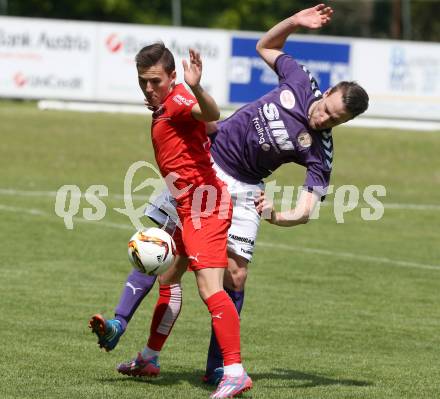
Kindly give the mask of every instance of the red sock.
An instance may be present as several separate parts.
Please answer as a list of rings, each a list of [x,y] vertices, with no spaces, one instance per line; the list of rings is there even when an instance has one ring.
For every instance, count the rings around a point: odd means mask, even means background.
[[[156,351],[160,351],[165,343],[180,312],[182,303],[182,292],[180,284],[173,284],[171,285],[160,285],[159,296],[154,312],[150,330],[150,336],[147,344],[149,348]]]
[[[223,358],[224,365],[227,366],[236,363],[241,363],[240,344],[240,323],[237,311],[231,299],[226,292],[222,290],[209,297],[205,302],[207,305],[212,318],[212,324]]]

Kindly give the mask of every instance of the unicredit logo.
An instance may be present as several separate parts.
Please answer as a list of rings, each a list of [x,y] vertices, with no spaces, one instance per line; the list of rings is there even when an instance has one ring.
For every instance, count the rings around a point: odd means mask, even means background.
[[[117,52],[122,49],[123,44],[116,34],[110,34],[106,40],[106,45],[109,51],[113,53]]]
[[[24,76],[24,74],[18,71],[13,77],[13,81],[17,87],[22,87],[26,86],[32,88],[45,88],[58,90],[63,89],[75,90],[80,89],[83,85],[82,78],[74,76],[75,77],[70,77],[60,76],[52,74],[40,75],[32,75]]]
[[[20,72],[19,72],[15,74],[13,78],[14,81],[16,86],[19,87],[23,87],[27,82],[27,80],[25,76]]]

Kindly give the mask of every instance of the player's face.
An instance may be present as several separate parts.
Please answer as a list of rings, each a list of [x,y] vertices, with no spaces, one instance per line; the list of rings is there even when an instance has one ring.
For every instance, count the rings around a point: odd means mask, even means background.
[[[317,101],[311,105],[309,112],[309,124],[312,129],[317,130],[325,130],[346,122],[352,118],[351,114],[345,109],[342,97],[342,93],[338,90],[330,94],[330,89],[323,94],[322,99]]]
[[[146,99],[150,106],[155,107],[159,106],[174,86],[176,77],[176,73],[174,70],[170,75],[165,71],[162,64],[159,63],[148,68],[138,68],[138,79],[139,85]]]

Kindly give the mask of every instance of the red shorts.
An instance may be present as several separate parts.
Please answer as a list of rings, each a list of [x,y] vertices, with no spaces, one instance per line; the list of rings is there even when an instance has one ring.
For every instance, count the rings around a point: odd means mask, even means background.
[[[182,230],[176,228],[173,237],[176,244],[177,254],[189,257],[189,270],[198,270],[206,268],[228,268],[227,245],[228,231],[231,223],[232,213],[232,205],[230,197],[228,193],[223,192],[222,198],[217,200],[213,211],[202,214],[193,212],[187,207],[178,206],[177,210],[182,226]]]

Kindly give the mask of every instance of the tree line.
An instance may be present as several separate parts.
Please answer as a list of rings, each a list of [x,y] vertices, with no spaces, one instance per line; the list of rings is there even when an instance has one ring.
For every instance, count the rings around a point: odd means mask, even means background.
[[[180,9],[179,20],[183,26],[258,31],[266,31],[278,21],[291,15],[297,10],[313,6],[320,1],[299,0],[136,0],[0,0],[0,9],[2,14],[17,16],[132,23],[160,25],[170,25],[177,19],[173,19],[173,10]],[[427,41],[440,41],[440,0],[331,0],[326,2],[333,7],[335,11],[333,22],[321,30],[322,34],[341,36],[400,39]]]

